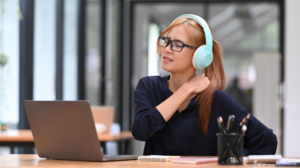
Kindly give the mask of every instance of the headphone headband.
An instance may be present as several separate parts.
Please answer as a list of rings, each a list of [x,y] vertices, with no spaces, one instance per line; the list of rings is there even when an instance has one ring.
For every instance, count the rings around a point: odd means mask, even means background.
[[[206,43],[207,49],[206,47],[206,52],[208,52],[212,54],[213,38],[209,27],[206,21],[202,18],[196,15],[192,14],[183,14],[185,15],[181,15],[176,18],[172,23],[176,21],[177,19],[182,18],[189,18],[197,22],[204,30],[205,35],[206,39]]]
[[[185,14],[176,18],[172,23],[173,24],[177,19],[182,18],[188,18],[193,20],[197,22],[203,29],[205,34],[206,44],[199,47],[195,52],[193,58],[193,62],[192,60],[193,66],[197,69],[203,69],[209,66],[211,63],[213,59],[213,51],[212,53],[213,45],[213,39],[212,34],[208,25],[205,20],[198,16],[193,14]]]

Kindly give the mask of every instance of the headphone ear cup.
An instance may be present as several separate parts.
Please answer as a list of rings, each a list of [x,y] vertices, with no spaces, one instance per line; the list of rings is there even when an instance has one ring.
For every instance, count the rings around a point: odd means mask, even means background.
[[[193,66],[197,69],[201,69],[206,68],[202,66],[201,62],[202,58],[205,53],[206,49],[206,45],[203,45],[198,48],[197,49],[194,53],[193,58],[193,62],[192,60]]]
[[[204,68],[208,67],[212,62],[213,58],[213,55],[204,53],[204,54],[201,59],[201,64],[203,67]]]

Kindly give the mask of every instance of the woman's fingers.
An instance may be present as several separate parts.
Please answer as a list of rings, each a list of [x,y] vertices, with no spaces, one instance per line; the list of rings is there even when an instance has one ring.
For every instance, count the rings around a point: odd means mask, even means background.
[[[210,82],[208,78],[204,76],[206,75],[203,73],[204,74],[194,77],[190,82],[190,83],[193,89],[193,93],[199,93],[203,91],[209,86]]]

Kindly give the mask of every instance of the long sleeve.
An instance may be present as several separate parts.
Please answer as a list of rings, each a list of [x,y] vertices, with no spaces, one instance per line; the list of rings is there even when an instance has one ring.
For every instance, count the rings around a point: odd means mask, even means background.
[[[248,125],[248,129],[246,133],[244,144],[246,144],[244,146],[248,149],[248,153],[245,155],[251,155],[270,154],[274,154],[276,153],[277,145],[277,138],[275,134],[258,120],[254,117],[252,115],[249,121]]]
[[[152,92],[151,91],[151,86],[146,82],[148,78],[142,78],[138,83],[138,84],[134,92],[134,121],[132,129],[132,133],[135,139],[142,141],[145,141],[150,139],[156,136],[159,132],[166,124],[166,123],[163,117],[160,112],[156,109],[156,105],[154,103],[151,99],[155,99],[155,92]],[[147,92],[151,92],[152,93],[150,94]]]
[[[164,77],[154,76],[149,76],[141,79],[138,83],[133,95],[134,105],[134,120],[132,128],[132,133],[135,139],[142,141],[146,141],[144,151],[144,155],[174,155],[197,156],[214,156],[218,155],[218,143],[216,133],[220,133],[216,118],[222,116],[225,124],[227,121],[229,115],[235,115],[236,116],[233,128],[234,133],[238,130],[239,124],[243,117],[247,116],[250,113],[244,108],[228,94],[220,90],[217,91],[212,102],[207,134],[206,136],[198,126],[199,116],[199,105],[195,97],[193,98],[187,108],[180,113],[176,112],[166,123],[161,113],[156,108],[156,106],[163,102],[173,94],[169,89],[167,83],[169,76]],[[277,142],[276,136],[264,125],[253,116],[251,116],[247,126],[247,131],[244,137],[244,148],[248,149],[248,154],[273,154],[276,152]]]
[[[244,137],[244,148],[248,150],[248,153],[245,155],[250,155],[257,154],[255,155],[266,154],[274,154],[276,153],[277,145],[277,138],[275,134],[268,128],[256,118],[252,115],[251,114],[249,121],[247,125],[247,130]],[[234,114],[236,116],[235,129],[236,131],[238,127],[238,124],[242,121],[243,117],[246,117],[249,113],[246,109],[242,107],[239,103],[226,93],[224,92],[218,91],[215,97],[215,106],[219,106],[216,104],[220,104],[219,108],[223,110],[221,110],[221,115],[225,116]],[[227,117],[226,116],[224,123],[227,123],[226,119]]]

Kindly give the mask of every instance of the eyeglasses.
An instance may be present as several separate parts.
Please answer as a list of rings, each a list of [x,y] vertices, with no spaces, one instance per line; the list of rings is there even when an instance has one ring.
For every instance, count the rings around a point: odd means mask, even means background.
[[[197,49],[197,47],[195,47],[185,44],[178,40],[171,40],[167,37],[159,36],[159,46],[163,47],[167,47],[170,43],[171,47],[171,49],[177,52],[178,52],[182,51],[183,47],[187,47],[193,49]]]

